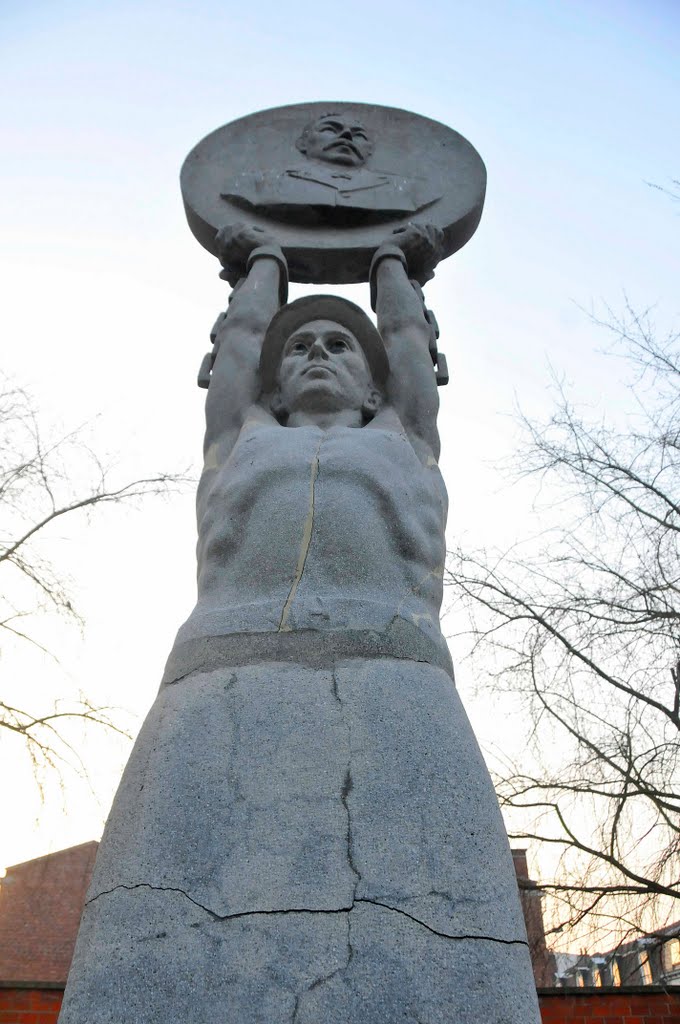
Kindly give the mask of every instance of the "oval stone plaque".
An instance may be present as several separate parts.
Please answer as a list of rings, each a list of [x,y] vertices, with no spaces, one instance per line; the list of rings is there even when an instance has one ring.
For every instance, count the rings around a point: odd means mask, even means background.
[[[215,236],[221,226],[244,222],[264,227],[275,234],[288,258],[291,279],[296,282],[341,284],[367,281],[371,256],[392,230],[411,222],[436,225],[444,234],[443,258],[458,250],[469,240],[479,223],[485,194],[486,170],[478,153],[463,136],[439,122],[399,109],[359,103],[315,102],[269,109],[238,119],[207,135],[189,154],[181,170],[181,187],[188,222],[195,237],[210,252],[217,255]]]

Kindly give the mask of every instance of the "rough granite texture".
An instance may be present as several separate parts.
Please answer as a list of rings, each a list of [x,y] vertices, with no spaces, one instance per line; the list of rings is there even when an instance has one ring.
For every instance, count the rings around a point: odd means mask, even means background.
[[[245,662],[252,659],[250,644],[258,638],[266,643],[289,633],[358,634],[371,632],[397,644],[392,655],[451,664],[439,623],[445,554],[446,489],[434,457],[424,465],[398,420],[386,410],[362,430],[340,426],[325,431],[315,426],[288,428],[247,418],[230,452],[208,448],[198,493],[198,601],[177,635],[178,645],[210,637],[239,635]],[[293,648],[288,656],[300,661]]]
[[[511,857],[493,789],[450,676],[440,668],[399,658],[341,659],[328,669],[280,662],[197,671],[163,687],[136,744],[108,822],[90,891],[60,1021],[65,1024],[204,1024],[208,1021],[328,1024],[385,1024],[400,1020],[431,1024],[533,1024],[539,1017]]]
[[[213,131],[190,152],[182,169],[181,182],[186,214],[192,233],[205,248],[217,255],[216,228],[252,219],[257,225],[273,228],[288,257],[291,281],[349,283],[367,280],[371,256],[393,227],[412,221],[435,224],[444,230],[446,255],[457,250],[473,235],[481,216],[487,175],[479,154],[459,133],[433,120],[400,109],[338,100],[290,105],[249,115]],[[374,150],[361,167],[338,166],[301,151],[296,143],[305,126],[333,110],[351,123],[361,122]]]

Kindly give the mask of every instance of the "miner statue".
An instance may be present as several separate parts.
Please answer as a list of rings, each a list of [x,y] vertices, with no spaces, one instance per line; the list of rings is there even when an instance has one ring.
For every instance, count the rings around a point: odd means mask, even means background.
[[[198,489],[198,589],[196,605],[177,635],[158,694],[131,755],[102,839],[60,1018],[62,1024],[512,1024],[538,1024],[537,1000],[511,854],[491,782],[458,696],[439,619],[444,571],[447,495],[439,469],[438,386],[445,378],[434,317],[424,305],[422,289],[440,262],[467,242],[480,218],[485,168],[469,143],[451,129],[408,112],[359,104],[302,104],[245,117],[207,136],[188,157],[181,180],[189,225],[233,286],[227,310],[217,320],[199,381],[207,390],[203,470]],[[378,323],[346,298],[315,292],[288,302],[288,281],[338,284],[363,280]]]

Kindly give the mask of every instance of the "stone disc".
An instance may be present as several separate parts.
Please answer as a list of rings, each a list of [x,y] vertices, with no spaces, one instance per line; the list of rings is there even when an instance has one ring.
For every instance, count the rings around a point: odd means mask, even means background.
[[[277,236],[289,261],[291,279],[296,282],[341,284],[367,281],[371,255],[393,230],[410,222],[435,225],[444,232],[444,258],[461,248],[474,233],[482,212],[487,174],[479,154],[463,136],[439,122],[399,109],[359,103],[317,102],[268,109],[236,120],[207,135],[189,154],[181,170],[181,187],[188,223],[199,243],[216,256],[215,232],[222,226],[242,222],[266,228]],[[311,159],[296,145],[305,127],[327,114],[355,123],[364,131],[372,150],[360,166]]]

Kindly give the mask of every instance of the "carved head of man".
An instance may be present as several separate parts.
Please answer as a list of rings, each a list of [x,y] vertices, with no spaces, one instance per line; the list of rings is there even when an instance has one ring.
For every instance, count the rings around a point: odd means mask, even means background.
[[[364,126],[351,116],[341,113],[327,113],[306,126],[296,143],[298,149],[309,158],[345,166],[356,167],[363,165],[373,151],[373,144]]]
[[[273,319],[263,344],[260,369],[264,390],[272,394],[272,409],[283,421],[295,413],[339,414],[355,413],[359,425],[374,416],[382,401],[381,390],[384,386],[389,368],[386,354],[380,335],[361,309],[353,304],[333,296],[310,296],[282,308]]]

